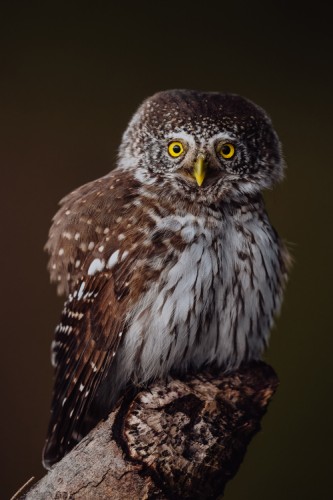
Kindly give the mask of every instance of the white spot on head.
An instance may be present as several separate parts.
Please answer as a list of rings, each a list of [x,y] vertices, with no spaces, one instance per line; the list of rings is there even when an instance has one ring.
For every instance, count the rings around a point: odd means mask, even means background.
[[[64,254],[64,249],[62,248],[60,248],[58,252],[59,257],[60,256]]]
[[[84,385],[81,383],[79,387],[79,391],[82,392],[84,389]]]
[[[90,218],[85,222],[89,225],[91,225],[92,221],[92,219]]]
[[[118,240],[121,241],[125,239],[125,235],[122,233],[121,232],[118,236]]]
[[[77,240],[80,238],[80,233],[78,232],[76,232],[74,236],[74,239]]]
[[[91,241],[88,246],[88,250],[92,250],[94,248],[95,244],[93,241]]]
[[[66,210],[65,213],[65,215],[68,215],[72,212],[70,210]]]
[[[107,227],[106,227],[103,232],[105,233],[103,234],[107,234],[109,232],[109,228]]]
[[[99,252],[103,252],[104,248],[104,247],[102,244],[98,249]]]
[[[88,275],[91,276],[103,270],[105,266],[105,261],[102,259],[95,258],[91,263],[88,269]]]
[[[87,250],[87,246],[86,243],[83,242],[81,243],[79,248],[84,252]]]
[[[80,265],[81,261],[80,260],[76,260],[75,264],[75,268],[78,268]]]
[[[65,238],[69,240],[72,239],[72,234],[69,232],[66,231],[62,233],[63,238]]]

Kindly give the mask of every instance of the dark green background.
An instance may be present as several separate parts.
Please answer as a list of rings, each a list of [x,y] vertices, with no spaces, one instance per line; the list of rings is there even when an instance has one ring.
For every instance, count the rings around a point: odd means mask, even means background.
[[[62,305],[48,281],[45,256],[42,250],[58,200],[72,189],[107,172],[112,168],[121,134],[132,113],[146,96],[165,88],[192,88],[235,92],[249,97],[268,111],[283,142],[285,155],[289,166],[285,182],[266,196],[271,220],[290,244],[295,261],[281,318],[277,322],[266,358],[278,372],[282,384],[263,422],[263,430],[252,442],[239,473],[226,489],[226,500],[332,499],[332,431],[332,264],[332,85],[331,69],[328,65],[332,52],[330,16],[317,4],[308,9],[281,2],[202,2],[198,7],[192,2],[140,2],[132,3],[68,2],[66,8],[57,2],[12,2],[0,6],[0,72],[1,264],[1,479],[1,498],[6,498],[33,475],[41,476],[40,456],[47,425],[52,381],[49,353],[51,339]]]

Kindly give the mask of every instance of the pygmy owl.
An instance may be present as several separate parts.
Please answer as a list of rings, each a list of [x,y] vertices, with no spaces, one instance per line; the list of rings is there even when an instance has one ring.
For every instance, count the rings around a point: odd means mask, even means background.
[[[237,95],[180,90],[159,92],[142,104],[131,120],[121,142],[117,167],[110,173],[75,190],[63,199],[53,221],[46,248],[50,255],[49,268],[52,280],[58,283],[58,292],[66,295],[66,301],[52,346],[52,361],[55,368],[55,381],[50,423],[43,459],[47,468],[64,455],[102,418],[108,414],[126,388],[131,385],[142,386],[153,380],[210,367],[224,371],[235,369],[243,362],[260,358],[267,343],[274,316],[280,308],[289,262],[288,252],[268,219],[261,192],[283,178],[284,167],[279,140],[266,113],[255,104]]]

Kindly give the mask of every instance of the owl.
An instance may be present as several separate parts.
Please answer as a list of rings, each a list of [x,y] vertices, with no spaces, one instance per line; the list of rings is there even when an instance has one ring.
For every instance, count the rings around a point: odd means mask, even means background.
[[[49,269],[52,281],[57,283],[59,293],[67,297],[52,345],[52,362],[56,372],[49,430],[43,453],[43,464],[48,468],[63,457],[98,421],[106,416],[129,387],[145,387],[152,381],[211,368],[223,372],[237,369],[241,363],[260,358],[267,344],[274,317],[280,308],[290,260],[287,249],[270,223],[261,192],[283,178],[284,164],[279,140],[266,113],[250,101],[238,95],[184,90],[161,91],[145,100],[131,120],[122,138],[116,168],[106,175],[77,189],[64,198],[53,220],[46,248],[50,256]]]

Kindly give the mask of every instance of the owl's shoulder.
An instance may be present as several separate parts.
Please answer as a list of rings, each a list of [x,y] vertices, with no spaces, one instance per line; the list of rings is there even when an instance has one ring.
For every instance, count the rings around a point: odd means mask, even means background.
[[[139,209],[139,205],[132,202],[139,197],[139,190],[141,183],[136,179],[131,171],[120,170],[116,169],[106,176],[88,183],[78,188],[69,194],[60,201],[60,207],[53,219],[45,249],[50,256],[48,267],[50,273],[51,281],[57,283],[59,294],[68,293],[71,287],[79,278],[87,264],[87,258],[102,254],[106,246],[112,250],[113,246],[117,246],[116,240],[124,233],[125,228],[129,227],[130,221]]]

